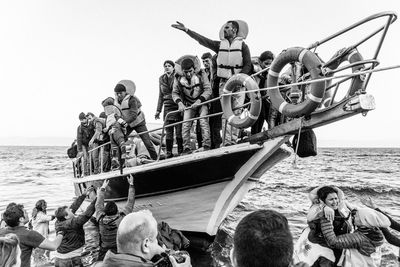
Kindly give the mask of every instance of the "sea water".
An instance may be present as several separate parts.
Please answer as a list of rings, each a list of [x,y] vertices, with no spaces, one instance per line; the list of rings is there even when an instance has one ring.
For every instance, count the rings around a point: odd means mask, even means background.
[[[215,242],[210,248],[214,266],[230,266],[228,256],[232,241],[232,235],[237,224],[243,216],[257,209],[274,209],[285,215],[288,219],[294,239],[298,238],[302,230],[306,225],[306,216],[310,203],[308,193],[312,188],[322,185],[335,185],[343,190],[348,201],[361,205],[360,197],[371,197],[380,208],[392,215],[395,220],[400,221],[400,148],[319,148],[317,157],[303,158],[295,158],[291,156],[268,171],[226,219],[221,226]],[[30,214],[37,200],[44,199],[48,202],[48,213],[52,215],[57,206],[70,204],[74,195],[72,180],[72,164],[66,153],[67,147],[30,147],[0,146],[0,213],[10,201],[24,204]],[[398,266],[397,257],[399,253],[399,249],[386,243],[382,246],[383,260],[382,266]],[[85,262],[90,263],[95,256],[95,231],[89,227],[88,241]],[[49,226],[54,230],[54,221]],[[197,262],[195,266],[203,266]],[[400,237],[399,233],[391,232]]]

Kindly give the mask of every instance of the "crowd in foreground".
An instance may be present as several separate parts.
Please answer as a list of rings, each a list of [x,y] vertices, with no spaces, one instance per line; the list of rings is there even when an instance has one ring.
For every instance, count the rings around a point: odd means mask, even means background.
[[[62,267],[83,266],[81,254],[85,245],[85,237],[84,224],[90,220],[98,226],[100,243],[98,257],[92,266],[173,266],[184,267],[191,266],[190,254],[185,251],[190,246],[190,242],[180,231],[170,229],[166,222],[157,222],[149,210],[133,211],[135,200],[134,179],[131,175],[127,178],[130,186],[128,199],[124,208],[120,211],[113,201],[104,202],[104,196],[108,186],[107,180],[97,189],[90,187],[69,206],[59,206],[53,215],[47,215],[45,200],[37,201],[30,220],[23,206],[15,203],[10,203],[2,215],[0,234],[0,266],[45,266],[50,263]],[[230,257],[232,267],[248,267],[333,266],[380,266],[380,258],[373,255],[378,254],[385,239],[392,245],[400,247],[400,240],[387,229],[390,228],[400,231],[400,224],[378,208],[371,199],[362,199],[363,207],[356,207],[345,200],[343,192],[339,188],[332,186],[320,186],[309,193],[312,203],[307,216],[308,227],[306,227],[295,245],[285,216],[274,210],[257,210],[245,216],[236,227]],[[75,214],[86,197],[92,202],[81,214]],[[49,221],[55,219],[55,238],[49,239]],[[55,251],[52,260],[48,251]]]

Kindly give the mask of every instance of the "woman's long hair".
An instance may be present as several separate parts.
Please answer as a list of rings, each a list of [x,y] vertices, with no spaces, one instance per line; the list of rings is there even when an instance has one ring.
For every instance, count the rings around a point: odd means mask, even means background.
[[[35,219],[36,219],[36,217],[39,211],[41,211],[46,214],[46,210],[47,204],[45,200],[41,199],[42,200],[37,201],[35,205],[35,209],[34,207],[32,213],[32,218]]]
[[[0,266],[3,267],[10,267],[16,265],[19,261],[18,257],[20,257],[20,256],[18,252],[19,241],[18,237],[14,234],[11,233],[4,236],[5,237],[0,237]]]

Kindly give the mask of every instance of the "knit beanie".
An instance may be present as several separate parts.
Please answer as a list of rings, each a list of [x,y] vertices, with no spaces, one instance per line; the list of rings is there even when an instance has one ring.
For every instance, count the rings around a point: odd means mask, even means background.
[[[181,64],[182,70],[188,70],[193,67],[194,69],[194,63],[190,58],[187,58],[183,59],[183,60]]]
[[[212,59],[212,56],[210,52],[205,52],[207,53],[204,53],[201,57],[202,60],[207,59],[207,58]]]
[[[175,67],[175,63],[174,62],[170,60],[166,60],[163,64],[164,67],[166,63],[167,65],[167,63],[171,65],[173,67]]]
[[[86,118],[86,116],[84,112],[81,112],[79,115],[79,120],[87,119]]]

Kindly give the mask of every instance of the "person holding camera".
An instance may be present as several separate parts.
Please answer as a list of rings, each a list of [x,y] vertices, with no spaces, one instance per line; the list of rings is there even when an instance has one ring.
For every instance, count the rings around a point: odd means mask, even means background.
[[[157,238],[157,223],[151,212],[148,210],[142,210],[127,215],[123,218],[119,226],[117,234],[117,247],[118,253],[113,253],[110,249],[107,253],[101,266],[105,267],[118,266],[122,267],[126,266],[135,267],[160,266],[158,264],[152,261],[154,257],[160,254],[164,255],[165,251],[158,243]],[[191,267],[190,255],[184,255],[182,260],[177,260],[182,263],[178,263],[174,255],[169,255],[168,258],[171,267]]]

